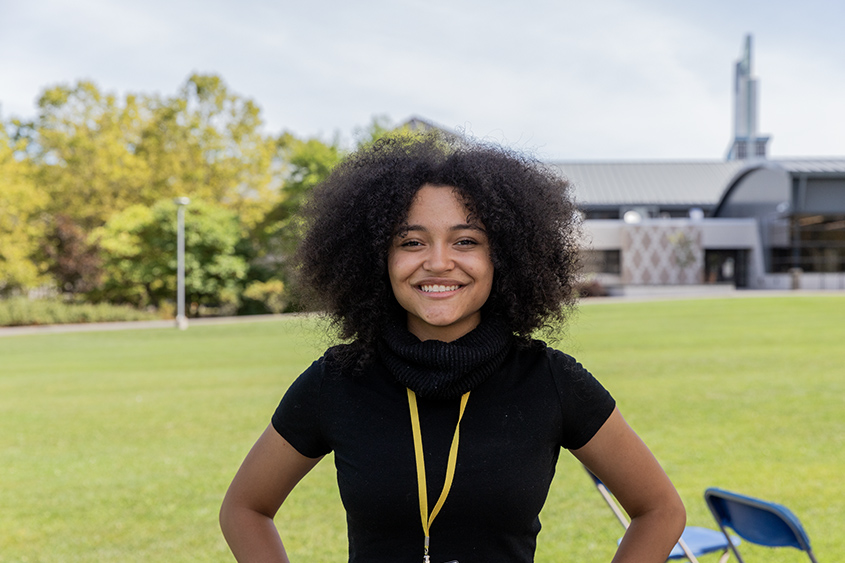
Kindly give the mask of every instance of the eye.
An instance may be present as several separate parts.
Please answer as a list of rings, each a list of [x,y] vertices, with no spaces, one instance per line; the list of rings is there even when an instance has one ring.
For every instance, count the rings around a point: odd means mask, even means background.
[[[406,248],[421,246],[420,242],[416,240],[404,240],[399,243],[400,248],[401,247],[408,247]]]
[[[478,242],[473,239],[462,239],[456,242],[456,244],[460,246],[471,246],[479,244]]]

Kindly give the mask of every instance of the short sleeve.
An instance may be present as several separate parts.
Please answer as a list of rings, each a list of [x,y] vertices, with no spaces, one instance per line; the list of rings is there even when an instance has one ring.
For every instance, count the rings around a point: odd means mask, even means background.
[[[609,418],[616,405],[615,400],[594,376],[572,357],[558,351],[552,350],[550,360],[553,376],[560,399],[563,423],[562,427],[561,442],[562,447],[572,450],[580,448],[587,444]]]
[[[299,376],[287,390],[272,417],[272,424],[276,431],[300,453],[306,457],[315,458],[323,456],[331,451],[323,435],[320,422],[321,390],[325,371],[324,358],[316,361]]]

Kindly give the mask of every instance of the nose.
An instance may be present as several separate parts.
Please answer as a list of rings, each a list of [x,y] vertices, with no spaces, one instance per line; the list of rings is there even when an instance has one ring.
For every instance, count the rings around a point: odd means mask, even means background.
[[[454,263],[448,244],[434,244],[429,249],[423,266],[427,271],[436,272],[444,272],[453,269]]]

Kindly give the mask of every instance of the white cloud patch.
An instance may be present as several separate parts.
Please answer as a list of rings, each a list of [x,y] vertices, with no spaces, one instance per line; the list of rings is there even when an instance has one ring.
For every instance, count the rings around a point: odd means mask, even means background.
[[[82,0],[72,3],[55,0],[17,4],[0,23],[0,49],[17,55],[0,59],[0,100],[4,116],[34,114],[34,99],[45,86],[89,77],[106,91],[174,93],[192,71],[219,73],[234,91],[258,101],[271,131],[287,129],[301,135],[350,133],[379,113],[397,120],[415,115],[553,158],[721,158],[730,139],[732,70],[746,31],[762,37],[755,44],[756,70],[761,82],[761,130],[773,135],[772,151],[782,155],[845,154],[842,126],[845,71],[841,57],[845,40],[830,19],[844,10],[821,0],[809,0],[803,8],[773,0],[761,12],[723,0],[695,6],[656,0],[586,2],[532,0],[519,5],[503,0],[373,0],[361,2],[321,1],[290,3],[150,0],[146,2]]]

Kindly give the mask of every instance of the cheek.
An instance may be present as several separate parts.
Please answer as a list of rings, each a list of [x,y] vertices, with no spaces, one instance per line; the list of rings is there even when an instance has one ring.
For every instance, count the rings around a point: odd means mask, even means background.
[[[473,268],[476,279],[485,281],[487,283],[491,285],[495,269],[493,264],[489,257],[485,257],[484,259],[479,259]]]
[[[389,251],[387,258],[387,271],[390,280],[392,284],[396,278],[397,279],[398,266],[395,252]]]
[[[402,254],[389,256],[387,264],[388,268],[388,277],[394,296],[400,300],[403,293],[407,295],[412,288],[408,285],[409,277],[414,273],[414,268],[406,256],[404,260]]]
[[[486,301],[492,292],[495,271],[492,263],[488,260],[478,264],[474,272],[474,277],[479,286],[484,288],[484,300]]]
[[[490,298],[491,293],[492,295],[493,279],[492,272],[491,275],[485,278],[485,288],[484,303]]]
[[[388,256],[387,266],[389,278],[392,284],[396,282],[402,278],[402,264],[401,260],[397,259],[395,255]]]

